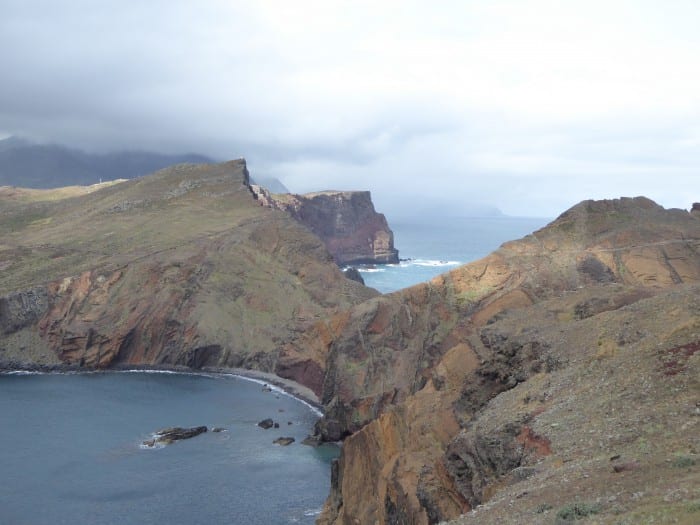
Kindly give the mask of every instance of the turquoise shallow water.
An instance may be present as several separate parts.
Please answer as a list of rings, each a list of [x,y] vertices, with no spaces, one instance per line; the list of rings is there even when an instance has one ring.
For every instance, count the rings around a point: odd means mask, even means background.
[[[376,289],[383,293],[387,293],[423,282],[466,263],[480,259],[495,250],[504,242],[518,239],[546,225],[551,220],[543,218],[485,217],[483,218],[456,218],[408,223],[404,222],[390,223],[395,239],[395,245],[399,250],[402,261],[395,265],[379,265],[373,266],[363,265],[358,267],[367,285]]]
[[[0,524],[81,524],[264,524],[313,523],[329,490],[330,460],[339,453],[335,446],[312,448],[299,443],[311,430],[318,414],[300,401],[279,392],[263,393],[261,385],[241,378],[157,373],[101,373],[72,375],[0,375],[0,463],[3,483],[0,492]],[[144,449],[139,446],[153,432],[166,426],[224,426],[228,432],[205,434],[158,449]],[[255,423],[268,417],[280,422],[280,429],[262,430]],[[294,436],[297,442],[285,448],[271,443],[279,436]]]

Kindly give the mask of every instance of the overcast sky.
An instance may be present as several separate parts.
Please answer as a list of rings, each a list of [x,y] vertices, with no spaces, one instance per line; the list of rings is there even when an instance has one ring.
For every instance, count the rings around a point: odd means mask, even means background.
[[[390,216],[413,210],[467,213],[473,204],[494,205],[509,215],[554,216],[582,199],[645,195],[665,206],[687,208],[700,197],[700,3],[696,0],[412,1],[258,1],[0,0],[0,136],[12,134],[99,151],[133,148],[170,152],[199,152],[221,159],[247,157],[252,176],[279,178],[294,192],[324,189],[371,189],[377,208]]]

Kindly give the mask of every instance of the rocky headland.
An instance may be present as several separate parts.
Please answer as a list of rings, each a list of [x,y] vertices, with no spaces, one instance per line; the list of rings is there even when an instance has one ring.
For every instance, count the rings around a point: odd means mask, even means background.
[[[378,294],[343,275],[318,237],[283,212],[260,206],[251,191],[244,160],[215,165],[180,165],[146,177],[90,189],[32,190],[0,188],[0,362],[5,368],[58,364],[90,368],[105,368],[132,365],[245,368],[275,373],[320,391],[325,365],[325,356],[283,354],[280,349],[318,320]]]
[[[539,231],[505,245],[487,257],[416,286],[383,296],[343,276],[320,238],[285,212],[265,205],[251,191],[243,161],[213,166],[182,166],[81,194],[0,189],[0,364],[5,367],[65,364],[90,369],[131,365],[244,368],[271,373],[304,384],[320,398],[326,414],[316,425],[316,441],[345,439],[340,460],[333,466],[331,494],[318,521],[323,524],[568,523],[593,514],[600,523],[696,522],[700,514],[700,225],[696,211],[666,210],[646,198],[582,202]]]
[[[285,211],[320,237],[338,265],[365,264],[391,264],[399,262],[398,251],[394,246],[393,234],[384,215],[376,212],[369,191],[328,191],[303,194],[274,194],[259,185],[252,185],[253,192],[263,206]]]

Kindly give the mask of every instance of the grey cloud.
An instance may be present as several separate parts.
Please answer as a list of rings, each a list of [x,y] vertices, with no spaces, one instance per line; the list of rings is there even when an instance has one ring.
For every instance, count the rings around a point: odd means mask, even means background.
[[[0,52],[0,131],[93,150],[148,149],[168,153],[199,152],[222,160],[245,155],[255,176],[276,176],[296,192],[329,188],[372,189],[378,208],[397,214],[426,210],[457,214],[499,206],[506,214],[552,216],[583,198],[644,194],[667,205],[686,207],[700,196],[694,195],[692,174],[700,160],[700,132],[695,124],[700,110],[664,118],[645,116],[644,108],[608,118],[542,121],[495,109],[503,86],[495,85],[489,109],[470,106],[464,100],[472,87],[469,75],[461,86],[440,85],[441,79],[424,77],[420,68],[429,58],[398,55],[405,63],[386,63],[366,69],[356,67],[374,59],[358,42],[334,42],[331,30],[328,45],[308,59],[276,33],[274,25],[250,4],[208,1],[196,5],[185,1],[117,2],[5,0],[0,21]],[[374,74],[396,88],[374,91],[373,79],[351,77]],[[340,72],[341,80],[319,87],[304,78],[335,78],[330,72]],[[461,24],[453,24],[448,43],[462,45]],[[425,30],[419,16],[411,16],[411,31]],[[376,36],[384,27],[376,18],[368,26]],[[438,87],[438,91],[422,91],[421,80]],[[392,76],[392,68],[407,67],[409,72]],[[481,64],[452,64],[460,70]],[[399,36],[409,43],[413,33]],[[430,44],[440,37],[428,34]],[[491,57],[476,57],[488,64]]]

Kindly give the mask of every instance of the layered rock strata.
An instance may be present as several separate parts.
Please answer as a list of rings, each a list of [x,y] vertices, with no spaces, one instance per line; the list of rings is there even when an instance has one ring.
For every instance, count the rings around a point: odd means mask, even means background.
[[[320,237],[338,265],[345,265],[366,263],[375,264],[398,263],[398,251],[394,246],[393,234],[383,214],[376,213],[369,191],[327,191],[300,195],[294,194],[273,194],[260,186],[252,185],[253,191],[262,205],[285,211]]]
[[[317,427],[318,439],[345,439],[341,458],[334,470],[333,490],[319,523],[430,523],[453,518],[491,499],[501,487],[530,474],[529,468],[558,451],[558,437],[537,423],[538,411],[549,408],[546,384],[555,385],[585,374],[588,364],[620,354],[630,358],[637,349],[652,364],[631,374],[639,381],[664,381],[662,372],[644,376],[654,370],[654,351],[695,344],[700,328],[696,311],[684,308],[697,289],[690,286],[700,280],[700,221],[684,210],[665,210],[646,198],[582,202],[543,229],[521,240],[507,243],[488,257],[411,288],[369,300],[316,325],[298,340],[283,348],[283,355],[310,347],[328,355],[322,398],[327,410]],[[507,392],[530,383],[542,400],[509,417],[497,417],[487,431],[475,426],[484,410]],[[562,391],[558,401],[583,414],[589,413],[585,397],[566,397]],[[684,363],[677,387],[687,394],[689,369]],[[588,387],[595,390],[596,378],[587,375]],[[684,302],[674,307],[674,292]],[[638,316],[622,313],[636,307]],[[686,357],[692,351],[677,351]]]

